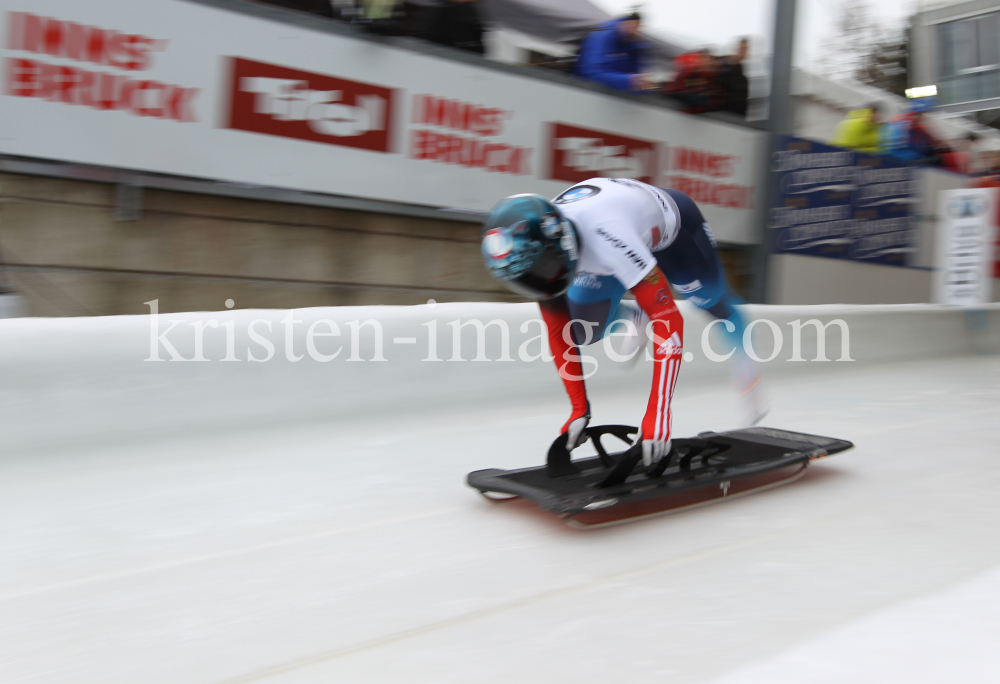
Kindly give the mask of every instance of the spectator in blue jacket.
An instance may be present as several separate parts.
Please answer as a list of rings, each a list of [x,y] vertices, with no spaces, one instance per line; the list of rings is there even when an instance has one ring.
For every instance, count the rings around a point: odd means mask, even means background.
[[[656,86],[644,68],[646,44],[638,35],[642,17],[635,11],[628,15],[602,24],[584,38],[579,51],[575,73],[586,80],[597,82],[617,90],[638,92],[652,89]]]

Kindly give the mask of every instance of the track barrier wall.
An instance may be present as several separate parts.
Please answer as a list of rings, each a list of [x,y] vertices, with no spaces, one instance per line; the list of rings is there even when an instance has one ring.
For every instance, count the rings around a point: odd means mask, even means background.
[[[159,315],[154,337],[151,316],[0,320],[0,374],[5,378],[0,396],[0,421],[7,453],[46,448],[68,443],[166,439],[193,433],[297,422],[354,420],[377,414],[429,412],[441,420],[466,407],[512,407],[537,401],[563,402],[561,384],[551,362],[521,360],[541,353],[539,316],[535,304],[444,303],[409,307],[341,307],[288,310],[247,310]],[[967,311],[928,305],[862,306],[750,306],[752,317],[767,320],[754,326],[754,350],[763,359],[773,354],[772,329],[782,330],[783,348],[765,366],[765,377],[835,373],[865,365],[1000,352],[1000,304]],[[678,397],[703,385],[728,381],[729,367],[706,359],[702,339],[709,317],[681,302],[685,323],[685,350],[693,355],[683,366],[678,386]],[[591,397],[631,390],[645,401],[652,363],[628,370],[608,358],[600,343],[583,349],[597,363],[597,373],[587,380]],[[801,327],[801,361],[792,361],[792,322],[814,320],[827,324],[840,319],[849,330],[849,361],[845,361],[839,323],[827,326],[825,341],[827,361],[816,361],[817,335],[814,325]],[[486,360],[478,361],[477,325],[459,327],[462,361],[453,360],[455,322],[479,321],[486,326],[481,350]],[[509,361],[501,361],[503,327],[509,331]],[[721,338],[709,336],[714,351],[725,352]],[[430,359],[430,338],[436,338],[436,361]],[[184,360],[175,362],[164,341]]]

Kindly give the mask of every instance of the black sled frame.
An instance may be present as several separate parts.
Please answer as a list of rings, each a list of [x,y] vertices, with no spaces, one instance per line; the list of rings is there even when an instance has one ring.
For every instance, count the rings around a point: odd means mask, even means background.
[[[854,447],[849,441],[763,427],[756,427],[719,433],[705,432],[695,438],[675,439],[669,455],[646,470],[641,464],[641,445],[633,445],[621,452],[609,452],[601,441],[608,434],[631,446],[638,428],[621,425],[607,425],[586,428],[598,455],[574,461],[566,449],[567,435],[562,435],[553,442],[549,450],[546,465],[509,471],[490,469],[471,472],[467,479],[469,485],[491,500],[524,498],[565,519],[574,527],[599,527],[675,511],[767,489],[796,480],[803,475],[812,461]]]

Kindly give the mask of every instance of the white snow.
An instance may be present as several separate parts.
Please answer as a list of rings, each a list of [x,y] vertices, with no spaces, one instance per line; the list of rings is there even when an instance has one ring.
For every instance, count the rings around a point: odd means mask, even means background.
[[[151,362],[148,318],[0,321],[0,429],[6,442],[0,464],[0,682],[91,684],[295,684],[341,682],[477,683],[542,682],[995,682],[994,646],[1000,635],[1000,357],[992,354],[1000,313],[994,306],[981,318],[947,310],[755,309],[779,322],[813,316],[850,322],[853,362],[773,362],[767,373],[775,408],[765,425],[851,439],[857,448],[820,462],[798,483],[742,499],[602,531],[575,531],[524,502],[491,504],[463,484],[467,471],[538,464],[569,409],[550,363],[427,361],[426,321],[437,320],[441,359],[451,358],[451,320],[508,320],[515,351],[531,307],[468,304],[418,308],[316,309],[294,311],[293,351],[302,361],[287,362],[281,311],[164,315],[184,322],[168,337],[187,359],[194,354],[191,320],[235,321],[237,362],[225,362],[225,330],[205,330],[205,362]],[[738,407],[724,369],[699,358],[685,366],[677,391],[675,434],[735,427]],[[648,365],[625,374],[597,353],[602,370],[590,385],[597,422],[636,422],[648,394]],[[348,362],[351,320],[382,320],[386,362]],[[323,317],[339,322],[341,338],[314,341],[324,354],[343,344],[341,357],[325,364],[308,358],[304,331]],[[245,361],[248,322],[271,319],[275,358],[263,364]],[[689,315],[686,341],[696,351],[703,323]],[[417,336],[418,345],[393,345],[392,336]],[[465,359],[475,357],[475,340],[462,338]],[[370,359],[374,350],[363,338],[359,355]],[[827,356],[838,359],[840,344],[829,342]]]

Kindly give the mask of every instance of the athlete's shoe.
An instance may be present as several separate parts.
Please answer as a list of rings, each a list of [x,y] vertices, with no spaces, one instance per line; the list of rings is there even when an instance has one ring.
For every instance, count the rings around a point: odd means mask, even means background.
[[[636,334],[618,337],[619,343],[617,353],[622,357],[631,357],[626,361],[621,362],[629,368],[633,367],[640,361],[647,346],[648,340],[646,328],[649,322],[648,316],[635,302],[627,301],[621,301],[617,313],[616,323],[624,321],[626,328],[630,323],[634,328]],[[616,332],[622,332],[619,328]]]
[[[770,411],[770,400],[763,387],[761,367],[738,349],[731,359],[731,368],[734,388],[740,393],[744,425],[751,426],[758,424]]]

